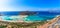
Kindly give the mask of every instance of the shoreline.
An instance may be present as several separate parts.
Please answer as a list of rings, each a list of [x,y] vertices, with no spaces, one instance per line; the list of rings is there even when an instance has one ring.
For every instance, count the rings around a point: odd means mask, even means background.
[[[39,22],[41,21],[35,22],[28,22],[30,23],[24,22],[12,22],[0,21],[0,25],[1,23],[0,27],[2,25],[3,26],[7,26],[8,28],[8,25],[13,26],[13,25],[19,27],[17,26],[22,27],[26,27],[27,28],[27,25],[29,27],[34,26],[32,27],[43,28],[48,28],[46,27],[50,26],[60,18],[60,16],[57,17],[54,18],[54,19],[47,21],[49,22],[43,21]]]
[[[26,21],[23,20],[19,20],[18,21],[16,20],[16,21],[15,20],[11,20],[11,21],[8,20],[2,20],[2,18],[0,18],[0,21],[6,21],[6,22],[26,22]],[[19,15],[19,17],[21,17],[22,19],[28,16],[27,15]],[[57,15],[55,18],[60,16],[60,15]],[[48,20],[47,21],[50,21],[54,19]],[[36,21],[36,22],[41,22],[41,21]],[[33,22],[33,21],[29,21],[29,22]],[[17,17],[17,16],[16,16]],[[27,22],[28,22],[28,21]]]
[[[43,25],[39,26],[36,27],[39,28],[48,28],[48,27],[51,28],[51,26],[51,25],[55,23],[60,19],[60,15],[58,15],[53,19],[51,20],[47,23]],[[50,26],[50,27],[49,27],[49,26]]]

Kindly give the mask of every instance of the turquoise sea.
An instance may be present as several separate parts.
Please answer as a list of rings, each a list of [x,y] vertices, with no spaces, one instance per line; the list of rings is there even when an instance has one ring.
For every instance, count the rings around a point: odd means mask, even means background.
[[[35,15],[29,15],[26,17],[22,19],[21,20],[19,16],[18,18],[18,16],[20,12],[0,12],[0,14],[3,14],[3,16],[0,16],[0,17],[4,18],[2,20],[10,21],[14,20],[15,21],[19,20],[28,21],[41,21],[46,20],[50,20],[54,18],[58,15],[60,15],[60,13],[55,12],[57,13],[53,12],[45,12],[35,11],[38,13]]]

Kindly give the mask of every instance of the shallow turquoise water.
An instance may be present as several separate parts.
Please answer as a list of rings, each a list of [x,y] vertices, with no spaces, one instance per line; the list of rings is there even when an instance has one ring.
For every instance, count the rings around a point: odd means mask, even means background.
[[[43,11],[34,11],[38,13],[35,15],[30,15],[26,17],[21,19],[19,16],[19,19],[17,15],[20,15],[20,11],[16,12],[10,11],[12,12],[1,12],[4,16],[0,16],[1,17],[2,17],[2,20],[11,21],[12,20],[16,21],[20,20],[27,21],[41,21],[46,20],[50,20],[54,18],[58,15],[60,15],[60,13],[55,12],[51,12]],[[13,18],[11,16],[17,16]],[[32,10],[32,12],[33,12],[33,11]]]
[[[1,16],[2,18],[2,20],[10,21],[14,20],[15,21],[21,20],[26,21],[38,21],[49,20],[53,19],[55,16],[39,16],[35,15],[32,15],[28,16],[22,19],[19,17],[20,18],[16,18],[19,16],[17,16],[13,18],[10,16]]]
[[[50,20],[56,17],[57,16],[28,16],[26,20],[27,21],[39,21],[46,20]]]

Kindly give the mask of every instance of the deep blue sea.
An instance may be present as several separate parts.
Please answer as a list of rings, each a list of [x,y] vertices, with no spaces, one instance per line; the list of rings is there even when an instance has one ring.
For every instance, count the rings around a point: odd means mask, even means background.
[[[58,15],[60,15],[60,13],[58,12],[54,12],[42,11],[31,11],[33,12],[37,12],[37,14],[35,15],[31,15],[27,17],[25,17],[27,18],[22,20],[29,21],[37,21],[46,20],[50,20],[54,18]],[[16,16],[20,14],[20,11],[13,11],[15,12],[12,11],[10,12],[0,12],[1,16],[2,15],[4,16],[2,17],[7,16],[7,17],[3,19],[8,20],[13,20],[9,18],[8,17],[12,16]]]

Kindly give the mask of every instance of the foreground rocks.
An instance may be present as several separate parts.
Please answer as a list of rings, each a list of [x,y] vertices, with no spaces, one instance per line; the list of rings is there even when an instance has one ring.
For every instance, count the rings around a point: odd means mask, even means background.
[[[36,27],[39,28],[60,28],[60,16],[57,16],[57,17],[51,20],[47,23],[43,25],[39,26]]]

